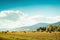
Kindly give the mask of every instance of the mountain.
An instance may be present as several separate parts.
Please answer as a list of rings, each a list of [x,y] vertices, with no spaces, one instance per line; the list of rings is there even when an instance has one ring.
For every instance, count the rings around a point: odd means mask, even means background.
[[[60,22],[56,22],[56,23],[51,24],[55,26],[60,25]]]
[[[0,28],[0,31],[4,30],[15,31],[33,31],[39,28],[40,27],[45,27],[50,23],[39,23],[31,26],[27,26],[19,27],[11,29],[4,28]],[[56,23],[51,24],[55,26],[60,25],[60,22],[56,22]]]
[[[0,28],[0,31],[5,31],[9,30],[9,31],[13,29],[7,28]]]
[[[13,30],[22,31],[31,31],[35,30],[40,27],[45,27],[50,23],[39,23],[31,26],[27,26],[16,28]],[[60,25],[60,22],[56,22],[56,23],[51,24],[55,26]]]
[[[40,27],[45,27],[49,24],[47,23],[39,23],[31,26],[27,26],[16,28],[13,30],[22,31],[31,31],[35,30]]]

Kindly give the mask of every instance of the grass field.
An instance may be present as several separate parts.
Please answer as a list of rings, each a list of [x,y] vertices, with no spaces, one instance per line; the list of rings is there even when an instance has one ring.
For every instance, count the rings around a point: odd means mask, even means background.
[[[13,32],[10,32],[6,33],[0,33],[0,40],[60,40],[60,32],[54,32],[50,33],[46,32],[25,32],[27,33],[21,32],[15,32],[11,33]]]

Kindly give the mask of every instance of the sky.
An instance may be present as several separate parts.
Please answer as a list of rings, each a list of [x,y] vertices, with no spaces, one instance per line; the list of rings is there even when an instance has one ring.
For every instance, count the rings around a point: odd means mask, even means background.
[[[58,0],[0,0],[0,25],[1,27],[0,28],[14,28],[18,27],[29,26],[34,25],[38,23],[52,23],[59,22],[60,20],[60,1]]]

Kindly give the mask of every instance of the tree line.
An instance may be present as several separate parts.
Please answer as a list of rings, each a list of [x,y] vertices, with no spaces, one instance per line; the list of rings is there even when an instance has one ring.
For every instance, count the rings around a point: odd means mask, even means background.
[[[54,32],[56,32],[54,31],[60,32],[60,25],[56,26],[54,26],[51,24],[50,24],[46,27],[41,27],[37,29],[37,31],[42,32],[46,31],[47,32],[51,32],[49,33]]]

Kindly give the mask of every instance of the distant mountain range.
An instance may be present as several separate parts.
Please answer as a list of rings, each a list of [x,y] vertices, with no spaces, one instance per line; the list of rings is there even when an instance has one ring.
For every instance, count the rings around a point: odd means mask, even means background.
[[[45,27],[50,23],[40,23],[30,26],[19,27],[11,29],[9,29],[9,31],[14,31],[12,30],[19,31],[33,31],[40,27]],[[56,23],[51,24],[55,26],[60,25],[60,22],[56,22]],[[8,29],[5,28],[5,29],[0,28],[0,30],[8,30]]]
[[[18,30],[23,31],[30,31],[35,30],[40,27],[45,27],[49,24],[47,23],[39,23],[31,26],[27,26],[16,28],[14,29],[16,30],[20,31]]]
[[[60,25],[60,22],[56,22],[56,23],[51,24],[55,26]]]
[[[50,23],[39,23],[31,26],[27,26],[23,27],[15,28],[15,30],[20,31],[31,31],[35,30],[40,27],[45,27]],[[56,22],[56,23],[51,24],[55,26],[60,25],[60,22]]]

